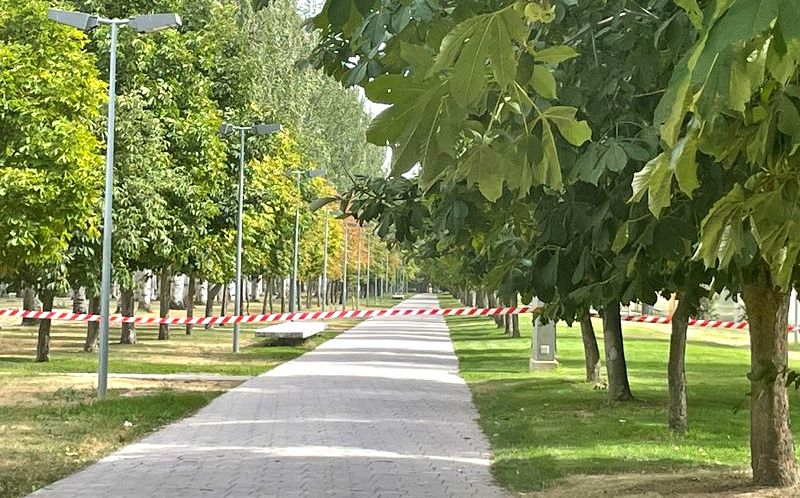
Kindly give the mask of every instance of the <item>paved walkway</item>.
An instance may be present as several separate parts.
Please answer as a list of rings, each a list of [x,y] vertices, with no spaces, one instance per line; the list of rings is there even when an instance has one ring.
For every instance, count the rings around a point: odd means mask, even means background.
[[[457,374],[457,361],[442,317],[419,318],[380,318],[368,320],[307,354],[247,382],[220,397],[192,417],[172,425],[116,453],[81,472],[34,493],[36,498],[67,497],[278,497],[282,498],[361,497],[472,497],[489,498],[505,496],[489,477],[489,445],[474,420],[477,416],[465,383]],[[435,296],[419,295],[403,303],[404,307],[431,307],[437,304]]]

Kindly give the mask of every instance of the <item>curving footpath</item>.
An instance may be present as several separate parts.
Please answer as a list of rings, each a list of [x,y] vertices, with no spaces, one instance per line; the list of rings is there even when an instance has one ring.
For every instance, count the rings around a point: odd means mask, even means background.
[[[194,415],[125,448],[78,473],[31,494],[35,498],[98,497],[260,497],[342,497],[471,497],[490,498],[507,496],[492,481],[489,471],[489,445],[475,422],[476,415],[467,386],[457,373],[457,362],[443,317],[370,319],[307,354],[248,381],[220,397]],[[434,295],[419,295],[402,303],[402,307],[435,307],[438,303]]]

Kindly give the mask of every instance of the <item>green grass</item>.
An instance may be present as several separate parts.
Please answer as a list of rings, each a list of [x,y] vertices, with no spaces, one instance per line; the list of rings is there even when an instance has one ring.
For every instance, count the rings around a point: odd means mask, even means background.
[[[161,391],[142,396],[125,397],[113,392],[104,401],[93,401],[88,391],[59,390],[45,405],[32,405],[0,406],[0,496],[8,498],[23,496],[47,484],[70,474],[111,451],[135,440],[144,434],[196,411],[221,392],[183,392]],[[133,425],[126,428],[126,421]]]
[[[461,374],[469,384],[480,415],[480,423],[494,450],[493,474],[502,485],[513,491],[537,491],[553,486],[559,479],[578,474],[656,473],[703,469],[718,471],[739,471],[749,468],[749,414],[746,394],[750,387],[745,375],[748,370],[749,354],[747,349],[689,341],[686,358],[690,432],[685,436],[673,436],[666,426],[667,393],[666,366],[669,344],[667,335],[625,323],[625,346],[631,387],[637,402],[610,406],[605,391],[595,389],[585,381],[582,344],[579,329],[558,325],[558,358],[561,365],[556,371],[529,373],[530,325],[526,322],[520,339],[508,339],[490,320],[452,317],[447,320],[459,359]],[[791,409],[796,420],[800,412],[796,402]],[[601,332],[596,325],[601,352],[603,349]]]
[[[210,374],[251,376],[263,373],[279,364],[297,357],[353,326],[358,320],[330,321],[327,331],[296,345],[266,347],[264,341],[255,339],[253,335],[253,327],[243,327],[240,334],[241,353],[237,354],[231,353],[231,330],[222,328],[207,331],[197,327],[191,336],[184,335],[184,328],[175,327],[168,341],[158,341],[156,329],[142,328],[138,330],[139,343],[135,345],[118,345],[118,330],[112,329],[109,358],[109,372],[115,373],[160,374]],[[34,363],[36,344],[36,327],[7,326],[0,330],[0,374],[26,377],[40,374],[97,372],[97,353],[84,353],[82,347],[85,334],[85,326],[73,324],[55,324],[53,328],[50,361],[45,363]]]

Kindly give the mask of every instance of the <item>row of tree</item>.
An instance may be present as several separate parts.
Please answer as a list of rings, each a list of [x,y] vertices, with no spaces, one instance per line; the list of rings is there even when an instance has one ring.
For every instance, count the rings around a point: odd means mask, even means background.
[[[345,84],[361,86],[370,99],[390,106],[368,129],[370,142],[393,147],[393,179],[360,181],[342,202],[359,220],[378,222],[386,234],[427,260],[426,269],[431,279],[463,296],[467,289],[508,300],[537,297],[547,302],[545,317],[581,323],[586,347],[587,377],[595,382],[599,375],[599,353],[587,311],[593,307],[602,311],[609,400],[617,403],[631,400],[619,312],[621,302],[653,302],[658,292],[680,296],[673,321],[669,363],[670,427],[681,432],[688,428],[684,358],[687,321],[703,296],[725,289],[744,298],[751,324],[751,450],[754,482],[762,485],[791,486],[798,480],[788,409],[787,311],[790,289],[800,281],[800,151],[800,4],[791,0],[647,0],[642,2],[551,0],[388,0],[329,0],[314,21],[323,36],[315,52],[315,63]],[[401,177],[417,165],[420,173],[411,179]]]
[[[233,278],[239,142],[218,135],[221,123],[281,122],[285,131],[271,137],[249,137],[247,143],[244,233],[244,270],[247,275],[275,279],[290,274],[295,209],[301,209],[301,279],[321,274],[325,212],[311,212],[308,202],[348,187],[354,174],[380,175],[384,149],[365,143],[364,134],[370,121],[357,91],[343,89],[337,82],[304,62],[314,43],[290,0],[277,0],[264,9],[260,2],[229,0],[68,0],[59,6],[116,19],[149,12],[176,12],[185,20],[182,28],[143,36],[123,28],[119,37],[117,149],[115,164],[113,254],[114,280],[120,285],[120,311],[133,314],[137,273],[152,272],[159,280],[161,316],[169,312],[169,283],[174,274],[189,274],[191,288],[203,281],[216,282],[215,290]],[[46,20],[47,1],[0,0],[0,280],[32,297],[37,292],[44,310],[52,309],[54,296],[78,288],[87,295],[93,314],[98,312],[104,112],[109,54],[108,30],[101,27],[89,34]],[[330,222],[330,276],[341,274],[342,223]],[[326,179],[303,180],[298,190],[291,173],[321,167],[328,171]],[[50,323],[41,321],[37,360],[48,360]],[[90,328],[87,343],[93,348],[97,333]],[[169,338],[169,327],[161,326],[159,338]],[[130,330],[123,330],[122,341],[130,340]]]

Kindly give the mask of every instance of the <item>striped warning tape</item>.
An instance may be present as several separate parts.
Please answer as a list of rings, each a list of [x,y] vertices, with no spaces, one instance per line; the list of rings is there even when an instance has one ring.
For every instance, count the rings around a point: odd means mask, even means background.
[[[720,329],[739,330],[748,329],[748,321],[733,321],[705,320],[692,318],[688,320],[688,325],[698,327]],[[622,317],[623,321],[642,323],[667,324],[671,323],[671,317],[663,317],[643,315],[627,315]],[[800,326],[794,326],[788,325],[788,331],[800,330]]]
[[[108,318],[111,323],[130,323],[144,325],[168,324],[173,325],[193,324],[198,325],[223,325],[237,323],[261,323],[295,321],[313,321],[355,318],[362,319],[378,317],[443,316],[463,316],[467,317],[509,315],[531,313],[538,308],[531,306],[484,308],[407,309],[374,309],[343,311],[315,311],[233,316],[220,316],[188,318],[130,317],[119,315],[113,315]],[[0,309],[0,317],[10,317],[34,319],[47,319],[61,321],[78,321],[83,322],[100,321],[101,317],[97,315],[53,311],[49,312],[5,309]],[[726,321],[697,319],[691,318],[688,323],[691,326],[719,329],[742,330],[748,328],[748,321]],[[627,322],[661,324],[671,324],[671,318],[645,315],[623,315],[622,320]],[[788,326],[789,331],[800,330],[800,326]]]
[[[492,316],[531,313],[535,308],[531,306],[521,306],[517,307],[491,308],[406,309],[375,309],[344,311],[315,311],[234,316],[220,316],[189,318],[129,317],[114,314],[108,319],[112,323],[129,323],[145,325],[165,324],[176,325],[186,324],[203,325],[221,325],[237,323],[258,323],[296,321],[311,321],[356,318],[425,316]],[[12,317],[34,319],[47,319],[61,321],[79,321],[83,322],[100,321],[101,317],[96,315],[52,311],[48,312],[4,309],[0,309],[0,317]]]

